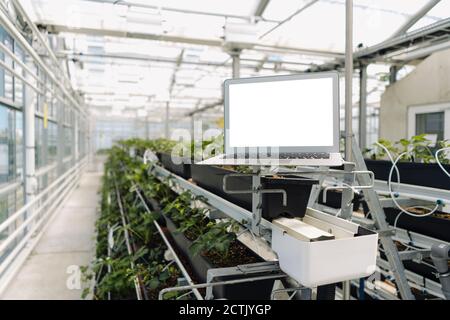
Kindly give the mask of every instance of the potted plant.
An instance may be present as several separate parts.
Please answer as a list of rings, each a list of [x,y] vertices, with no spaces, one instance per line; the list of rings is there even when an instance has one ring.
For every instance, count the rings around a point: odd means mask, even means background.
[[[394,143],[384,139],[379,139],[379,143],[389,150],[394,159],[404,152],[409,150],[409,155],[403,157],[397,164],[400,174],[402,183],[425,186],[435,188],[446,189],[450,189],[450,178],[446,175],[435,161],[434,153],[435,151],[431,146],[431,141],[427,140],[425,135],[417,135],[408,140],[406,138]],[[388,159],[384,149],[375,144],[372,147],[365,150],[366,157],[365,162],[368,170],[373,171],[376,179],[383,180],[388,180],[390,171],[393,163]],[[440,153],[439,158],[445,170],[450,173],[450,160],[446,158],[444,153]],[[450,145],[447,141],[439,141],[435,149],[449,147]],[[397,177],[395,169],[391,177],[393,182],[397,181]]]

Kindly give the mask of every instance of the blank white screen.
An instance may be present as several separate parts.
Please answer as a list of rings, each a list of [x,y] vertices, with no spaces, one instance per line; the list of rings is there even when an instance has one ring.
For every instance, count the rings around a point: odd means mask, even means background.
[[[285,147],[308,146],[333,146],[333,82],[332,78],[292,80],[265,82],[229,84],[229,135],[230,147],[255,147],[272,146]]]

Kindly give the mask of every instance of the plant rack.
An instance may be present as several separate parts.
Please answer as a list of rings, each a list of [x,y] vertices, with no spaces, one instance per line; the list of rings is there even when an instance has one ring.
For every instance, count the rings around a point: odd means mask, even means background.
[[[341,218],[351,220],[378,233],[380,242],[385,258],[377,261],[378,269],[377,273],[395,283],[396,290],[402,299],[412,300],[416,298],[412,292],[412,288],[443,298],[439,283],[422,277],[404,268],[403,261],[420,259],[429,256],[431,245],[443,242],[420,234],[400,229],[394,229],[387,223],[383,207],[389,205],[389,199],[380,199],[380,195],[386,194],[387,188],[379,181],[374,181],[372,172],[368,171],[361,152],[354,139],[352,139],[352,151],[354,163],[346,163],[343,170],[333,170],[327,167],[311,168],[298,168],[294,170],[280,167],[276,169],[278,174],[283,173],[309,175],[313,178],[319,180],[319,184],[313,187],[307,206],[333,215],[339,214]],[[261,167],[253,167],[252,211],[247,210],[177,175],[152,162],[149,171],[161,181],[168,181],[172,190],[178,193],[188,190],[197,196],[201,196],[204,200],[205,204],[211,208],[210,214],[219,217],[229,217],[244,225],[249,230],[241,234],[239,239],[254,252],[258,253],[266,260],[273,260],[275,255],[268,244],[271,240],[272,223],[261,216],[261,177],[265,174],[273,174],[274,172]],[[414,203],[438,198],[443,200],[443,204],[450,203],[450,191],[430,188],[425,188],[400,184],[398,187],[399,201]],[[350,281],[352,285],[373,298],[382,299],[398,299],[397,293],[388,293],[366,281],[359,281],[355,280]],[[320,193],[324,185],[326,190],[335,189],[342,190],[342,207],[337,210],[318,203]],[[371,219],[353,217],[352,199],[356,190],[361,190],[371,213]],[[407,252],[399,252],[396,245],[396,241],[409,243],[412,249]],[[207,284],[188,286],[184,289],[205,288],[212,286]],[[280,272],[277,264],[272,264],[272,271],[269,263],[267,271]],[[350,282],[347,282],[348,287],[341,290],[345,299],[345,293],[349,296]],[[308,289],[300,285],[296,290],[302,292]],[[310,298],[311,295],[303,293],[299,296]],[[261,247],[265,253],[261,255]]]

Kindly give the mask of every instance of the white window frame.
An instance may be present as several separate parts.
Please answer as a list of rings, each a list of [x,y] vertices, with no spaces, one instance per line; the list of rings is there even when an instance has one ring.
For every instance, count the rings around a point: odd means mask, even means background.
[[[408,129],[408,137],[410,138],[415,135],[416,129],[416,115],[419,114],[439,112],[444,112],[444,140],[450,139],[450,102],[445,102],[443,103],[439,103],[423,105],[416,105],[408,107],[408,121],[407,125]]]

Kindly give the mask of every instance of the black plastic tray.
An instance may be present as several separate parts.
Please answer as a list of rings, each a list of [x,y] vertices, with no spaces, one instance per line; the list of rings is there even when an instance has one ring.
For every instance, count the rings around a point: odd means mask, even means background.
[[[216,286],[213,288],[214,298],[218,299],[224,298],[232,300],[265,300],[269,299],[274,284],[274,280],[263,280],[261,281],[250,282],[223,286]],[[207,283],[207,270],[213,268],[217,268],[206,258],[200,255],[192,255],[189,249],[192,244],[192,241],[188,239],[180,232],[176,232],[177,228],[172,220],[168,217],[164,216],[167,228],[171,234],[178,248],[189,263],[198,279],[203,283]],[[237,276],[218,277],[215,281],[224,281],[243,278],[249,276],[241,275]],[[255,277],[262,274],[254,274]],[[261,262],[265,261],[258,257]]]
[[[434,216],[430,216],[419,218],[412,217],[408,215],[403,213],[399,218],[397,222],[397,227],[410,231],[418,233],[449,242],[450,242],[450,219],[442,218]],[[389,224],[393,225],[397,216],[401,211],[396,208],[384,208],[386,219]]]
[[[172,157],[172,155],[171,154],[163,153],[159,153],[158,156],[163,166],[168,170],[175,174],[184,178],[184,179],[188,179],[191,178],[191,160],[187,158]],[[171,160],[175,159],[175,163]]]
[[[450,179],[437,164],[431,164],[408,162],[398,162],[397,166],[399,170],[402,184],[403,183],[424,186],[443,189],[450,189]],[[368,170],[373,171],[376,179],[383,180],[388,180],[392,164],[390,161],[364,159]],[[392,181],[397,182],[397,176],[394,169],[392,176]],[[450,165],[443,165],[446,170],[450,173]]]
[[[312,185],[317,184],[317,180],[299,177],[290,175],[279,178],[271,178],[263,177],[261,183],[263,189],[284,189],[287,194],[287,206],[283,207],[282,197],[282,193],[269,193],[263,194],[263,210],[262,214],[264,218],[269,220],[281,216],[302,217],[305,215],[307,203],[311,192]],[[252,210],[252,194],[231,194],[224,191],[223,186],[223,179],[225,175],[237,172],[230,170],[214,166],[198,165],[193,164],[191,167],[192,179],[201,187],[220,196],[225,199],[250,211]],[[234,177],[227,180],[227,188],[230,190],[250,190],[252,186],[252,177],[248,176]]]

